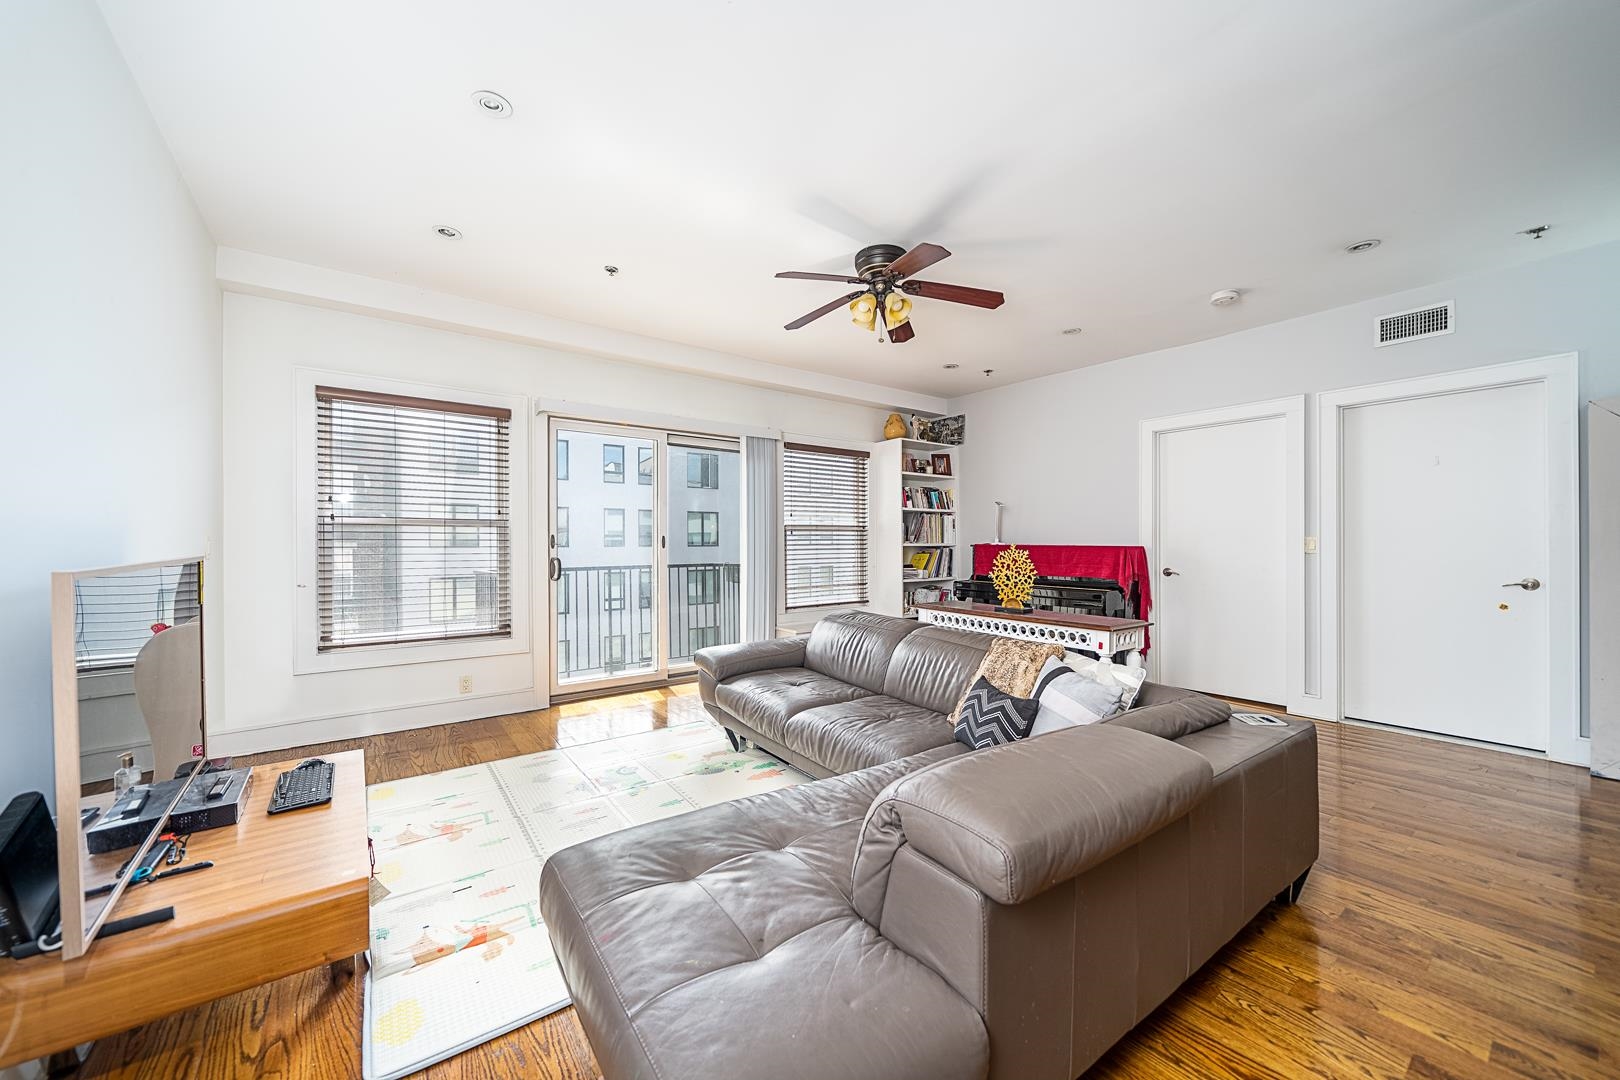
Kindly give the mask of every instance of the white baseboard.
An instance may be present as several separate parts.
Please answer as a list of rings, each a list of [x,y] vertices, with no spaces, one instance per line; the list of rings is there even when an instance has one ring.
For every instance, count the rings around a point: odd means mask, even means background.
[[[545,699],[533,688],[521,691],[475,695],[461,695],[450,699],[385,707],[359,712],[324,716],[208,733],[209,756],[240,756],[328,742],[352,739],[545,708]]]

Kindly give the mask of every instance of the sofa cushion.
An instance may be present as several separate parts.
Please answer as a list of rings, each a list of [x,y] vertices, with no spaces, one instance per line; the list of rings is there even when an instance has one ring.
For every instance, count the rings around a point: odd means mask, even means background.
[[[1034,695],[1041,704],[1030,735],[1046,734],[1067,727],[1095,723],[1111,718],[1131,707],[1145,679],[1145,671],[1111,663],[1105,659],[1091,659],[1072,654],[1062,659],[1049,659],[1042,670]]]
[[[853,911],[851,869],[862,820],[874,795],[900,776],[949,756],[943,749],[860,772],[719,805],[597,838],[552,854],[542,873],[541,909],[582,1021],[606,1076],[647,1080],[716,1074],[716,1047],[725,1047],[723,1074],[729,1077],[983,1078],[988,1068],[988,1040],[979,1014],[936,973],[883,938]]]
[[[749,673],[717,685],[714,691],[717,704],[765,737],[781,742],[788,719],[801,712],[819,706],[855,700],[869,695],[869,691],[807,668],[795,667]]]
[[[979,668],[972,677],[968,686],[962,688],[957,702],[949,715],[954,724],[958,719],[969,692],[978,679],[983,678],[999,691],[1017,698],[1030,699],[1045,662],[1052,657],[1060,659],[1066,654],[1063,646],[994,636]]]
[[[1020,698],[1003,692],[981,676],[970,689],[959,711],[953,731],[956,741],[974,749],[981,749],[1010,743],[1028,736],[1039,708],[1039,702],[1034,698]]]
[[[894,652],[884,684],[884,694],[945,715],[949,714],[972,681],[993,640],[987,635],[926,624],[915,633],[903,639]]]
[[[855,611],[840,613],[823,618],[814,627],[807,642],[804,666],[873,693],[882,693],[891,658],[902,641],[920,628],[916,621]]]
[[[956,745],[962,753],[967,749],[954,743],[951,725],[945,714],[885,695],[873,695],[853,701],[806,710],[789,719],[781,740],[786,747],[815,761],[836,773],[849,773],[939,747]]]

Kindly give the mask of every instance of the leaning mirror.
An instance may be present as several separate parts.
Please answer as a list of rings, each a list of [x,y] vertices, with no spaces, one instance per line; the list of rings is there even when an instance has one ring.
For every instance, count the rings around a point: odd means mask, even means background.
[[[53,575],[52,650],[62,954],[68,960],[84,954],[159,834],[159,829],[201,763],[205,753],[202,620],[203,560],[181,560]]]

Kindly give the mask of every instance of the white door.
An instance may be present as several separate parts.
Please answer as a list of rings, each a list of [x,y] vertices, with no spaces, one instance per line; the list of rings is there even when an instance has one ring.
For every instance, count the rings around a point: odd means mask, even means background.
[[[1344,713],[1347,717],[1521,747],[1546,750],[1548,727],[1548,449],[1545,383],[1533,382],[1362,405],[1344,410],[1341,431],[1342,640]]]
[[[1156,533],[1158,577],[1154,579],[1153,648],[1158,652],[1156,680],[1172,685],[1282,706],[1288,702],[1287,642],[1288,490],[1288,421],[1281,415],[1209,426],[1163,431],[1157,434]]]

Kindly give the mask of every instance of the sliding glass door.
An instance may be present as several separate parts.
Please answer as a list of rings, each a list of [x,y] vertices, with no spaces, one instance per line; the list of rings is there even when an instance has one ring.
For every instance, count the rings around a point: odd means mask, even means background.
[[[553,420],[552,430],[550,591],[553,635],[553,691],[566,692],[658,678],[665,669],[659,637],[661,598],[657,583],[661,576],[662,560],[657,529],[659,440],[636,429]]]
[[[720,440],[670,434],[668,445],[668,638],[671,667],[691,666],[695,652],[703,647],[740,641],[740,561],[743,515],[739,449],[736,440]]]
[[[742,511],[739,449],[736,441],[636,427],[553,419],[549,425],[552,452],[549,586],[553,693],[574,693],[657,680],[690,669],[696,649],[740,640],[740,566]]]

